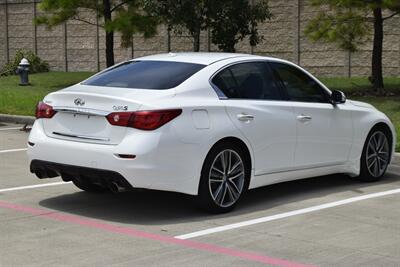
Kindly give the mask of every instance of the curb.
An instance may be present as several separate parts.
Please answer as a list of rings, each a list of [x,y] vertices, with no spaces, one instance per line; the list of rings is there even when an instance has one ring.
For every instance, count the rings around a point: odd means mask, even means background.
[[[33,125],[34,121],[35,121],[35,117],[31,116],[10,115],[8,114],[0,114],[0,122],[4,122],[20,124],[26,124]]]

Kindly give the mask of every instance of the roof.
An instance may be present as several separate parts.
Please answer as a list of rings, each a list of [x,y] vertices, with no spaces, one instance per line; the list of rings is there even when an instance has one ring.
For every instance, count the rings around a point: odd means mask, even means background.
[[[165,61],[182,62],[198,64],[209,65],[222,60],[239,57],[252,57],[257,58],[260,56],[246,54],[232,53],[216,53],[211,52],[207,53],[199,52],[192,52],[190,53],[169,53],[153,55],[134,59],[135,60],[150,60]]]

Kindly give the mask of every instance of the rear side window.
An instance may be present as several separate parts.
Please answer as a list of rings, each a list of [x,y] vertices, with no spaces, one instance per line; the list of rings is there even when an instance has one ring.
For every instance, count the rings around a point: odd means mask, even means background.
[[[214,77],[212,81],[214,85],[218,87],[225,95],[227,97],[231,99],[244,99],[267,100],[281,100],[282,98],[279,90],[275,83],[271,73],[264,62],[248,62],[246,63],[240,63],[229,67],[223,70]]]
[[[86,85],[112,87],[132,88],[141,89],[156,89],[160,90],[173,88],[179,85],[198,71],[205,67],[205,65],[179,62],[156,61],[133,61],[124,63],[86,80],[83,84]]]

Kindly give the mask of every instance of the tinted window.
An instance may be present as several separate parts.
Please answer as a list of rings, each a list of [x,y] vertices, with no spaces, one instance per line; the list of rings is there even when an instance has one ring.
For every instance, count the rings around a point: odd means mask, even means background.
[[[295,67],[286,64],[280,63],[270,63],[274,72],[280,79],[283,84],[286,88],[289,97],[291,101],[308,102],[328,102],[327,95],[318,83],[308,75],[299,69]]]
[[[251,99],[277,100],[281,99],[280,93],[266,64],[262,62],[249,62],[247,63],[242,63],[231,66],[223,70],[214,77],[212,81],[228,98]]]
[[[93,77],[88,79],[84,84],[89,85],[112,87],[134,88],[147,89],[169,89],[177,86],[201,69],[205,67],[205,65],[177,62],[153,61],[132,61],[124,63]]]

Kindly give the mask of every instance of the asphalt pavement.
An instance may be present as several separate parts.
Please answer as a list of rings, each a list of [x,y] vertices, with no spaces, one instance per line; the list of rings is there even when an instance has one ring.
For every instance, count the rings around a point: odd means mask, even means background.
[[[362,183],[343,175],[334,175],[278,184],[250,191],[232,213],[212,216],[196,208],[191,197],[174,193],[144,190],[117,194],[91,194],[80,191],[70,183],[62,183],[60,178],[39,180],[29,172],[29,164],[26,152],[28,133],[18,130],[22,125],[0,124],[0,266],[210,266],[400,266],[400,158],[395,159],[383,181],[373,183]]]

